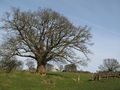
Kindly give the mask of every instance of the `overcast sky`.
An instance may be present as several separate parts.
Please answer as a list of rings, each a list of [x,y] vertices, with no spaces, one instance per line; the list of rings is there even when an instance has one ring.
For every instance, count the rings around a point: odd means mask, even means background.
[[[46,8],[51,8],[56,11],[60,13],[66,17],[73,23],[76,25],[82,25],[80,26],[88,25],[90,28],[91,26],[91,32],[93,36],[92,42],[94,42],[94,45],[91,47],[90,48],[93,53],[94,54],[90,55],[91,61],[88,66],[88,67],[82,69],[86,70],[95,71],[99,68],[96,68],[101,64],[104,58],[115,58],[119,60],[120,62],[120,0],[0,0],[0,17],[2,17],[3,16],[5,11],[9,11],[10,9],[10,7],[17,7],[23,10],[29,10],[29,9],[33,10],[37,10],[39,8],[37,7]],[[0,36],[2,36],[2,34],[4,33],[0,32]]]

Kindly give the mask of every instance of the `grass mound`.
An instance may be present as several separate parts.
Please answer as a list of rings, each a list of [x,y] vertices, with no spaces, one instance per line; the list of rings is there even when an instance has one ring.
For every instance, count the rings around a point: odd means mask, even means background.
[[[27,72],[28,71],[18,71],[20,72],[8,73],[0,73],[0,90],[120,90],[120,79],[118,78],[104,80],[96,81],[89,81],[92,76],[92,74],[79,73],[70,73],[62,72],[46,73],[48,74],[44,77],[40,77],[39,74]]]

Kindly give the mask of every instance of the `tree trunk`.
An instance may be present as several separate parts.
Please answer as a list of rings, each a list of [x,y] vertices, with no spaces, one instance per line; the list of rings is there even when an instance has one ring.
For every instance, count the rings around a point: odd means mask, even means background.
[[[35,71],[41,75],[41,76],[45,76],[46,74],[46,69],[45,64],[38,64],[37,69],[37,71]]]

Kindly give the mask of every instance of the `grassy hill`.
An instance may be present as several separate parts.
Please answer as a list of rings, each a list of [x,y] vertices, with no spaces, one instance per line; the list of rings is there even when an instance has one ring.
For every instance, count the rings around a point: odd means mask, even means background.
[[[62,73],[64,72],[60,73],[61,72],[53,73],[47,73],[47,76],[43,77],[41,77],[37,74],[36,73],[32,73],[24,71],[20,72],[16,72],[7,74],[5,73],[0,73],[0,90],[120,90],[120,78],[112,79],[103,80],[97,81],[89,81],[89,80],[92,76],[92,74],[84,74],[68,73]]]

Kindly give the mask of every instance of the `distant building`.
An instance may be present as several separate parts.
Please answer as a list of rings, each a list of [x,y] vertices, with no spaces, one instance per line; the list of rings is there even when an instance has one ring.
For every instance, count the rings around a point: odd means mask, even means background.
[[[75,64],[69,64],[65,66],[65,71],[77,71],[77,68]]]
[[[60,65],[59,70],[61,73],[64,69],[63,65]]]
[[[51,72],[54,68],[55,67],[51,64],[46,64],[46,70],[47,72]]]
[[[53,68],[51,72],[60,72],[60,70]]]

